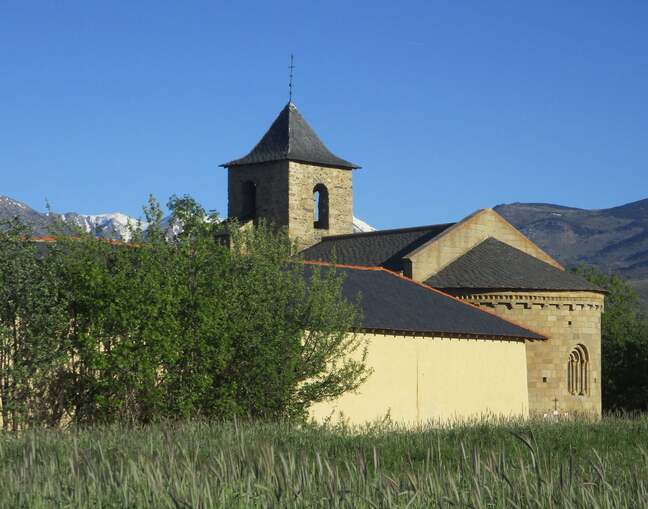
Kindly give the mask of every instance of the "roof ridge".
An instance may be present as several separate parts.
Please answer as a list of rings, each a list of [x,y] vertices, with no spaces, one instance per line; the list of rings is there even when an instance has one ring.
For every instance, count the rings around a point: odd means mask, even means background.
[[[59,236],[51,235],[43,235],[41,236],[25,237],[24,240],[40,243],[51,243],[53,244],[65,239],[73,240],[77,241],[84,240],[84,236],[73,236],[63,235]],[[133,244],[120,239],[115,239],[96,237],[90,237],[90,240],[94,240],[114,245],[125,245],[131,247],[139,247],[139,244]]]
[[[533,241],[504,217],[492,208],[486,209],[494,214],[502,221],[507,225],[512,228],[512,231],[524,240],[528,241],[542,254],[547,257],[549,261],[541,260],[550,265],[552,265],[564,272],[567,272],[565,268],[562,264]],[[535,256],[534,256],[536,259],[541,259]]]
[[[468,290],[497,291],[548,291],[607,292],[602,288],[593,284],[581,276],[570,271],[561,269],[546,261],[500,239],[492,235],[482,240],[434,274],[425,279],[425,283],[434,287]]]
[[[329,262],[309,261],[303,261],[304,264],[344,268],[355,270],[377,271],[381,271],[403,280],[407,282],[415,284],[423,288],[448,298],[463,305],[468,306],[480,312],[485,313],[538,336],[545,340],[548,339],[546,335],[529,327],[516,322],[507,318],[503,318],[495,313],[458,298],[424,283],[407,277],[403,275],[380,266],[363,266],[339,264]],[[494,335],[494,336],[509,337],[502,335]],[[483,334],[486,335],[491,335],[493,334]]]
[[[451,233],[462,225],[466,223],[476,217],[485,213],[489,209],[483,208],[475,211],[464,218],[454,223],[438,235],[419,246],[410,252],[404,255],[404,257],[409,257],[421,251],[430,245],[434,242],[439,241],[444,237]]]
[[[297,109],[295,104],[290,99],[286,107],[288,108],[287,113],[288,118],[287,121],[288,136],[287,143],[287,147],[285,155],[286,159],[290,157],[293,132],[292,134],[291,123],[292,111]]]
[[[335,240],[343,238],[360,237],[364,237],[385,234],[393,234],[411,232],[419,230],[423,231],[424,230],[444,226],[449,227],[456,223],[442,223],[438,224],[434,224],[411,227],[380,230],[376,230],[368,232],[359,232],[347,234],[342,234],[326,236],[322,237],[321,241],[331,240]]]
[[[501,222],[521,240],[529,243],[542,255],[548,259],[544,261],[550,265],[553,265],[559,269],[565,271],[565,268],[556,260],[514,226],[496,211],[492,208],[482,208],[474,212],[443,231],[438,235],[423,244],[404,256],[404,258],[411,258],[425,249],[434,243],[442,242],[444,238],[451,234],[455,231],[475,220],[479,217],[488,214],[494,215],[494,219]],[[537,256],[531,255],[539,259]]]
[[[495,313],[463,300],[433,287],[422,282],[419,282],[397,273],[384,268],[385,267],[379,267],[384,271],[389,273],[397,277],[414,283],[422,287],[449,298],[457,302],[471,307],[477,310],[495,317],[539,336],[546,340],[548,339],[546,335],[526,326],[509,319],[500,316]]]
[[[356,270],[375,271],[379,271],[383,268],[379,266],[366,266],[347,264],[342,264],[330,262],[321,261],[313,260],[302,260],[302,263],[308,265],[313,265],[334,267],[345,268]]]

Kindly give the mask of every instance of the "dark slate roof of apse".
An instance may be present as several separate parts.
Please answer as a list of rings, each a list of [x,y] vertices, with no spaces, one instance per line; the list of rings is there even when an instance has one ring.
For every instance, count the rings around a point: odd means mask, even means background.
[[[455,223],[424,226],[409,228],[350,234],[325,237],[317,244],[303,251],[302,255],[305,260],[333,262],[341,264],[368,266],[381,266],[397,272],[403,270],[402,261],[404,256],[440,234]]]
[[[360,166],[338,157],[329,151],[300,113],[292,102],[289,102],[280,113],[266,133],[253,149],[245,157],[222,164],[222,167],[231,167],[277,161],[289,160],[347,169],[356,169]]]
[[[446,334],[450,335],[492,337],[514,340],[542,340],[547,338],[539,334],[426,286],[381,268],[345,267],[336,266],[336,271],[343,273],[342,294],[348,301],[355,302],[359,298],[362,321],[360,328],[366,330]],[[306,264],[306,274],[319,267],[323,270],[330,269],[331,265]]]
[[[582,278],[572,273],[558,269],[524,252],[493,238],[488,238],[450,264],[438,273],[427,280],[426,284],[438,288],[450,288],[509,289],[546,290],[605,291]]]

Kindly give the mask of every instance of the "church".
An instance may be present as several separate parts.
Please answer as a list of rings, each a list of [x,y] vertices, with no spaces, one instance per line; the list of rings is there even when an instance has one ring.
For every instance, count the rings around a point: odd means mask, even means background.
[[[359,331],[368,346],[367,364],[374,372],[356,392],[312,406],[311,417],[317,421],[342,419],[354,425],[386,418],[409,425],[495,416],[512,417],[553,414],[601,414],[601,319],[605,291],[571,273],[490,208],[479,210],[455,223],[358,233],[353,230],[353,173],[361,167],[330,152],[292,102],[287,104],[254,148],[244,157],[220,165],[228,171],[228,216],[248,225],[262,218],[285,228],[300,250],[300,255],[309,266],[333,266],[344,274],[343,293],[350,298],[360,293],[362,321]]]

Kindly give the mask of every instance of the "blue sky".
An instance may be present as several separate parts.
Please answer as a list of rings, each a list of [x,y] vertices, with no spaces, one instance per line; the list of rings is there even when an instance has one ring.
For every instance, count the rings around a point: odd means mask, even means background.
[[[603,208],[648,197],[648,2],[592,1],[304,2],[173,2],[164,0],[128,2],[29,2],[5,0],[0,5],[0,192],[43,210],[46,197],[56,210],[92,213],[119,211],[138,216],[149,192],[164,202],[172,194],[191,194],[207,208],[226,212],[226,173],[217,165],[247,153],[286,103],[289,54],[295,53],[295,103],[332,152],[364,166],[355,175],[355,214],[377,227],[386,228],[456,220],[479,208],[515,201],[547,202],[587,208]]]

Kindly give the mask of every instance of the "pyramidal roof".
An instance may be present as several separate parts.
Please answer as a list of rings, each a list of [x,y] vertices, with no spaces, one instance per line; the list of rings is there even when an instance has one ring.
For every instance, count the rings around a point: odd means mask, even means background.
[[[309,163],[345,169],[356,169],[361,167],[353,163],[338,157],[328,150],[297,109],[293,102],[289,102],[283,109],[263,137],[252,150],[244,157],[220,165],[227,168],[245,165],[287,160]]]

